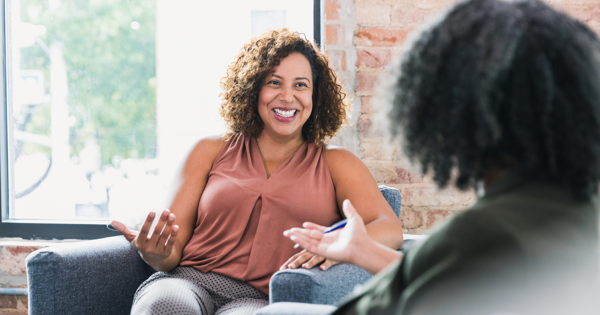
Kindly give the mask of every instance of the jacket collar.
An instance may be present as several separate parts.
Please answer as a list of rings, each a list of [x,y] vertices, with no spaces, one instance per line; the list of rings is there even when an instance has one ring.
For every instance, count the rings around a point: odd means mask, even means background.
[[[489,186],[485,190],[485,192],[482,198],[484,199],[489,198],[513,189],[517,187],[525,181],[518,173],[515,169],[508,170]]]

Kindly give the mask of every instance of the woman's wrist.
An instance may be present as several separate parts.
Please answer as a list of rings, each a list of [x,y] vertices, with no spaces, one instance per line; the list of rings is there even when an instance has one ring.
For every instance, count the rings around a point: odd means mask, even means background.
[[[143,259],[154,269],[158,271],[165,271],[163,272],[169,271],[173,269],[179,265],[180,261],[179,257],[175,257],[175,253],[172,253],[171,255],[164,259],[158,259],[150,261],[146,260],[142,255],[142,259]]]
[[[392,263],[399,261],[402,257],[402,253],[394,250],[377,242],[370,238],[368,238],[358,246],[351,258],[351,263],[360,267],[373,274],[377,274],[378,273]]]

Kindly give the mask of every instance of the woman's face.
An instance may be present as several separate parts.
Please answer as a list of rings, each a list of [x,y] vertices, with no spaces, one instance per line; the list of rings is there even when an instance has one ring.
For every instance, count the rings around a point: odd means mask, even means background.
[[[289,138],[302,137],[302,128],[304,124],[309,118],[312,111],[312,105],[313,85],[311,68],[308,60],[301,53],[292,53],[282,60],[279,65],[275,67],[274,72],[266,81],[259,94],[258,107],[259,114],[264,123],[263,134],[268,132],[272,136],[280,138]]]

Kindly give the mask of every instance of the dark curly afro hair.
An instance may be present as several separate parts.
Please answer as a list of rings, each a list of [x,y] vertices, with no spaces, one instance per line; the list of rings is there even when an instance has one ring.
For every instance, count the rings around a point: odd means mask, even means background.
[[[346,93],[338,83],[335,73],[329,66],[325,56],[305,38],[301,34],[283,29],[268,32],[254,39],[243,47],[236,60],[230,65],[226,76],[221,80],[222,98],[220,113],[228,125],[230,135],[243,134],[247,136],[256,137],[262,132],[264,124],[258,113],[258,101],[259,93],[265,82],[272,74],[283,58],[292,53],[301,53],[310,63],[313,79],[313,109],[309,118],[303,127],[302,134],[305,140],[320,145],[329,138],[333,137],[346,121],[349,104],[346,99]]]
[[[600,173],[600,43],[597,36],[587,26],[537,0],[519,0],[508,2],[497,0],[474,0],[461,3],[450,10],[439,23],[421,33],[401,59],[391,92],[392,108],[389,115],[393,135],[402,135],[405,152],[410,159],[420,162],[424,173],[432,168],[435,182],[442,188],[450,181],[453,168],[458,170],[455,185],[462,189],[467,189],[486,176],[486,172],[494,168],[515,168],[523,177],[548,179],[569,188],[578,197],[587,197],[597,193]]]

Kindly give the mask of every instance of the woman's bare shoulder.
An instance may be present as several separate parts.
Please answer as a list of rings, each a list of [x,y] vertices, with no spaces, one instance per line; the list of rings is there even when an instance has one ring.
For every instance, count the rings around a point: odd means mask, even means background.
[[[227,141],[223,134],[216,135],[212,135],[203,137],[198,140],[190,151],[187,158],[188,162],[193,161],[198,162],[207,166],[211,166],[219,153]]]
[[[330,145],[325,145],[324,147],[325,155],[327,159],[329,164],[346,163],[352,163],[361,162],[359,158],[351,151],[345,148],[340,146]]]
[[[202,137],[198,140],[193,150],[205,150],[210,152],[214,152],[218,153],[226,143],[227,141],[225,134],[216,134],[214,135],[210,135]]]

